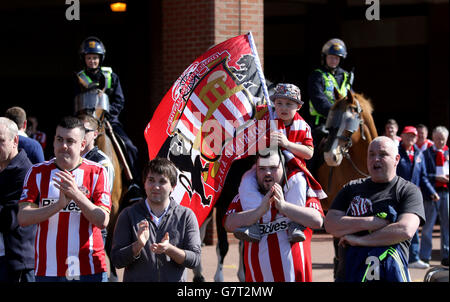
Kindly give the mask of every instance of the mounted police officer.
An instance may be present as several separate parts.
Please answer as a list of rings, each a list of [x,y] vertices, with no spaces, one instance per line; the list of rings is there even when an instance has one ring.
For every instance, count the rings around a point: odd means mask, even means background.
[[[134,194],[139,194],[140,190],[138,185],[140,178],[140,174],[137,167],[138,151],[137,149],[124,130],[123,126],[119,120],[119,116],[125,104],[125,100],[118,75],[113,72],[111,67],[103,66],[106,52],[104,45],[100,39],[91,35],[83,41],[80,46],[79,53],[82,64],[84,68],[76,74],[78,83],[75,90],[76,96],[80,93],[95,89],[102,90],[108,95],[109,101],[109,111],[105,114],[110,123],[115,134],[120,137],[124,144],[129,167],[133,176],[134,180],[129,189],[135,190]]]
[[[308,91],[310,99],[309,104],[312,120],[310,124],[313,128],[312,133],[315,148],[317,148],[322,140],[328,134],[325,128],[325,124],[329,110],[335,102],[335,97],[334,88],[338,91],[341,96],[346,96],[351,87],[353,80],[353,74],[346,71],[339,66],[341,61],[347,57],[347,51],[345,43],[341,40],[336,38],[328,41],[323,45],[321,53],[321,66],[313,71],[308,78]],[[312,165],[315,160],[308,162]]]
[[[308,90],[310,98],[310,115],[314,118],[313,122],[314,128],[316,128],[324,125],[329,111],[335,100],[334,89],[336,88],[340,95],[346,96],[348,91],[350,90],[353,78],[353,74],[346,71],[339,66],[342,60],[346,58],[347,54],[347,50],[344,42],[339,39],[331,39],[323,45],[321,55],[321,66],[312,72],[308,79]],[[315,140],[316,143],[320,143],[320,141]]]

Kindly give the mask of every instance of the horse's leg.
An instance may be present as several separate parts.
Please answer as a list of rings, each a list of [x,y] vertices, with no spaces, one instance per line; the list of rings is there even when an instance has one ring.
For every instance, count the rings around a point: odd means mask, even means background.
[[[239,281],[241,282],[245,282],[245,276],[244,257],[244,243],[241,239],[239,242],[238,250],[239,248],[239,265],[237,275]]]
[[[102,134],[98,136],[96,143],[97,147],[105,153],[109,157],[114,168],[114,173],[113,188],[111,194],[111,208],[109,224],[103,233],[106,233],[106,238],[104,241],[104,246],[106,254],[109,260],[110,260],[109,265],[110,275],[108,281],[111,282],[117,282],[118,278],[117,273],[115,267],[111,262],[111,258],[110,254],[112,246],[112,238],[115,225],[117,217],[120,212],[120,203],[123,189],[122,186],[122,170],[116,154],[111,142],[111,141],[103,131]]]
[[[228,251],[229,247],[227,236],[227,233],[225,229],[222,224],[222,219],[224,215],[226,210],[223,206],[223,202],[219,202],[221,203],[216,203],[216,227],[218,238],[218,242],[216,248],[216,253],[218,258],[218,262],[216,272],[214,276],[214,282],[224,282],[223,271],[223,265],[224,259]]]

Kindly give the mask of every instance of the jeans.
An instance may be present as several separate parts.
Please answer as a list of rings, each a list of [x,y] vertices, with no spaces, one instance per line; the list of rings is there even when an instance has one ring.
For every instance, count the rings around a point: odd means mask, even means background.
[[[415,262],[419,260],[419,240],[418,229],[411,240],[411,244],[409,248],[409,263],[411,263]]]
[[[73,276],[71,280],[66,277],[56,276],[36,276],[36,282],[108,282],[107,272],[102,272],[104,273],[100,273],[91,275]]]
[[[439,201],[424,200],[424,205],[426,218],[426,222],[422,228],[422,232],[420,248],[420,258],[423,260],[430,260],[432,251],[432,237],[433,227],[439,214],[440,226],[440,252],[441,260],[449,257],[449,191],[438,191],[440,199]]]
[[[18,282],[22,283],[35,282],[35,278],[34,269],[13,270],[9,264],[8,263],[5,256],[1,256],[3,257],[0,257],[0,282]]]

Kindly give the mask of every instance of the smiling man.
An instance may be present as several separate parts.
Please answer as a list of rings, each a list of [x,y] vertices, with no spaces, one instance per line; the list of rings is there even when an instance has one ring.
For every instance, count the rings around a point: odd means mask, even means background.
[[[146,165],[143,172],[144,186],[147,197],[124,209],[119,216],[113,236],[112,255],[112,262],[116,268],[125,268],[123,282],[186,282],[185,268],[195,268],[200,263],[201,243],[198,223],[192,210],[177,203],[170,195],[176,186],[177,178],[177,170],[174,164],[165,158],[155,158]]]
[[[407,282],[411,280],[408,271],[408,256],[411,239],[420,225],[424,223],[425,219],[422,196],[418,187],[396,175],[396,169],[400,159],[395,142],[388,137],[380,136],[373,140],[369,146],[367,161],[370,177],[352,181],[343,187],[334,200],[325,220],[325,227],[326,231],[336,237],[340,237],[339,246],[339,263],[335,281],[356,282],[373,281],[378,280],[394,282]]]

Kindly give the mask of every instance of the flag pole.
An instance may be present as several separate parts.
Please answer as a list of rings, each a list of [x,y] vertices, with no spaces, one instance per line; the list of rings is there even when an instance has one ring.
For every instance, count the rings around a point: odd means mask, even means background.
[[[248,32],[248,37],[250,45],[252,50],[255,55],[256,66],[258,74],[262,83],[263,93],[268,105],[269,116],[270,120],[274,120],[274,117],[271,104],[267,87],[264,75],[255,43],[253,38],[252,31]],[[283,166],[283,174],[285,181],[287,190],[288,188],[289,190],[286,168],[284,164]],[[278,145],[277,150],[278,148],[278,153],[280,157],[280,161],[283,155],[280,147]]]

